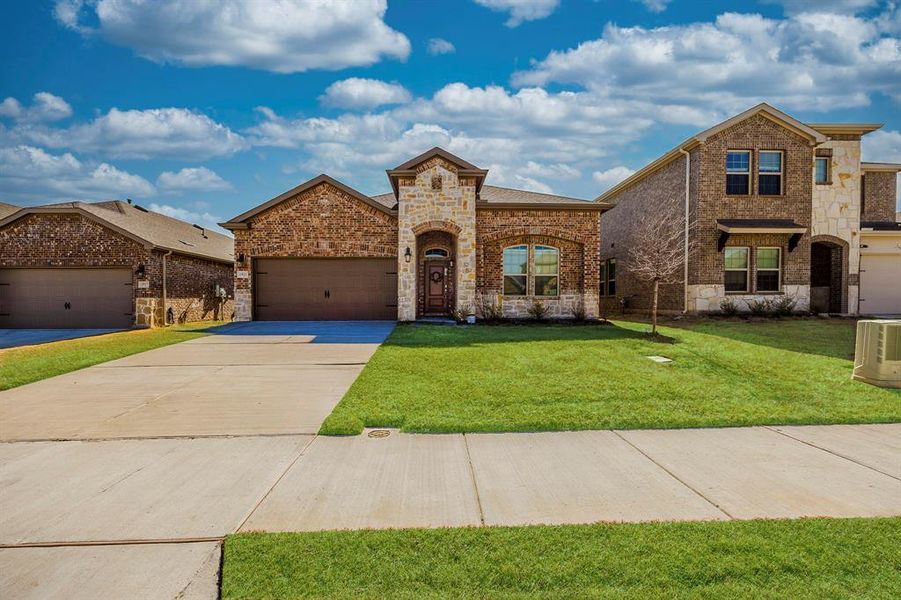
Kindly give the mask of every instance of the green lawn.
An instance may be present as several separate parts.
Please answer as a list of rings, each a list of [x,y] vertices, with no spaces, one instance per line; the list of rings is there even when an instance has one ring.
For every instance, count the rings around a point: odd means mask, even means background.
[[[410,432],[469,432],[696,427],[778,424],[901,422],[901,391],[881,389],[851,379],[855,322],[845,320],[792,319],[771,321],[703,320],[660,329],[673,343],[650,340],[645,334],[647,324],[617,321],[614,325],[510,325],[465,327],[402,325],[397,327],[320,429],[323,434],[357,434],[364,426],[397,427]],[[645,358],[649,355],[661,355],[674,359],[671,364],[657,364]]]
[[[177,325],[164,329],[133,330],[71,340],[67,340],[39,345],[0,350],[0,390],[4,390],[126,356],[206,335],[203,330],[224,323],[220,322],[204,322]]]
[[[359,598],[811,598],[901,598],[901,518],[888,519],[811,519],[807,520],[482,528],[259,534],[240,534],[226,539],[222,577],[222,599]]]

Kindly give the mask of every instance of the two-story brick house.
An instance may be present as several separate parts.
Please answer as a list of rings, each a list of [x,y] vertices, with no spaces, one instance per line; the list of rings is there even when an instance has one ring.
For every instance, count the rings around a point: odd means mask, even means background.
[[[600,216],[607,204],[483,184],[489,172],[437,147],[386,171],[392,192],[370,197],[326,175],[318,176],[222,224],[235,234],[235,308],[237,320],[382,319],[408,321],[424,317],[480,312],[485,306],[498,307],[509,317],[525,317],[534,301],[541,301],[554,318],[598,315]]]
[[[731,299],[743,311],[756,299],[792,296],[800,310],[855,314],[901,313],[901,232],[895,222],[896,176],[901,164],[861,163],[860,137],[881,127],[877,124],[806,124],[764,103],[690,138],[597,198],[599,202],[615,204],[615,208],[603,214],[601,228],[602,302],[609,310],[624,304],[629,310],[644,311],[650,307],[650,287],[630,273],[629,260],[643,215],[666,213],[675,227],[685,230],[685,246],[689,251],[679,282],[661,287],[660,307],[661,311],[698,313],[719,311],[724,300]]]

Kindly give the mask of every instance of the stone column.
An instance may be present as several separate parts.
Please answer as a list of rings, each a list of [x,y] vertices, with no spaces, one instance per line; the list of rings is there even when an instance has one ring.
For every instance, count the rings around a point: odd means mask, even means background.
[[[414,321],[416,317],[417,300],[416,296],[417,286],[417,259],[416,235],[408,228],[399,228],[398,239],[398,273],[397,277],[398,291],[398,321]],[[411,254],[410,262],[407,262],[405,256],[408,247]]]

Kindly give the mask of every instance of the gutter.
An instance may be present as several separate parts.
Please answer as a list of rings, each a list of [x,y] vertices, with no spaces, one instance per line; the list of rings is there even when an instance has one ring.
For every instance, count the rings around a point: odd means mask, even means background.
[[[164,254],[162,256],[162,297],[163,319],[163,327],[168,327],[167,308],[167,258],[173,254],[173,250],[169,250]]]
[[[685,172],[684,216],[685,225],[684,228],[684,244],[683,248],[684,252],[683,295],[683,308],[682,313],[686,314],[688,310],[689,295],[688,290],[689,258],[689,211],[690,189],[690,172],[691,164],[690,153],[680,147],[679,152],[685,156],[686,165]]]

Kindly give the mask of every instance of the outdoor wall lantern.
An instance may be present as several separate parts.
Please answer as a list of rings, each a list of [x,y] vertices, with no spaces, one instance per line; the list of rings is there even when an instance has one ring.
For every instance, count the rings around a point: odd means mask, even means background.
[[[238,263],[243,265],[245,260],[245,255],[242,253],[238,255]]]
[[[138,278],[143,278],[145,275],[145,265],[143,264],[139,264],[136,271],[136,274]]]
[[[406,247],[405,253],[404,254],[404,258],[406,263],[410,263],[411,261],[412,255],[410,247]]]

